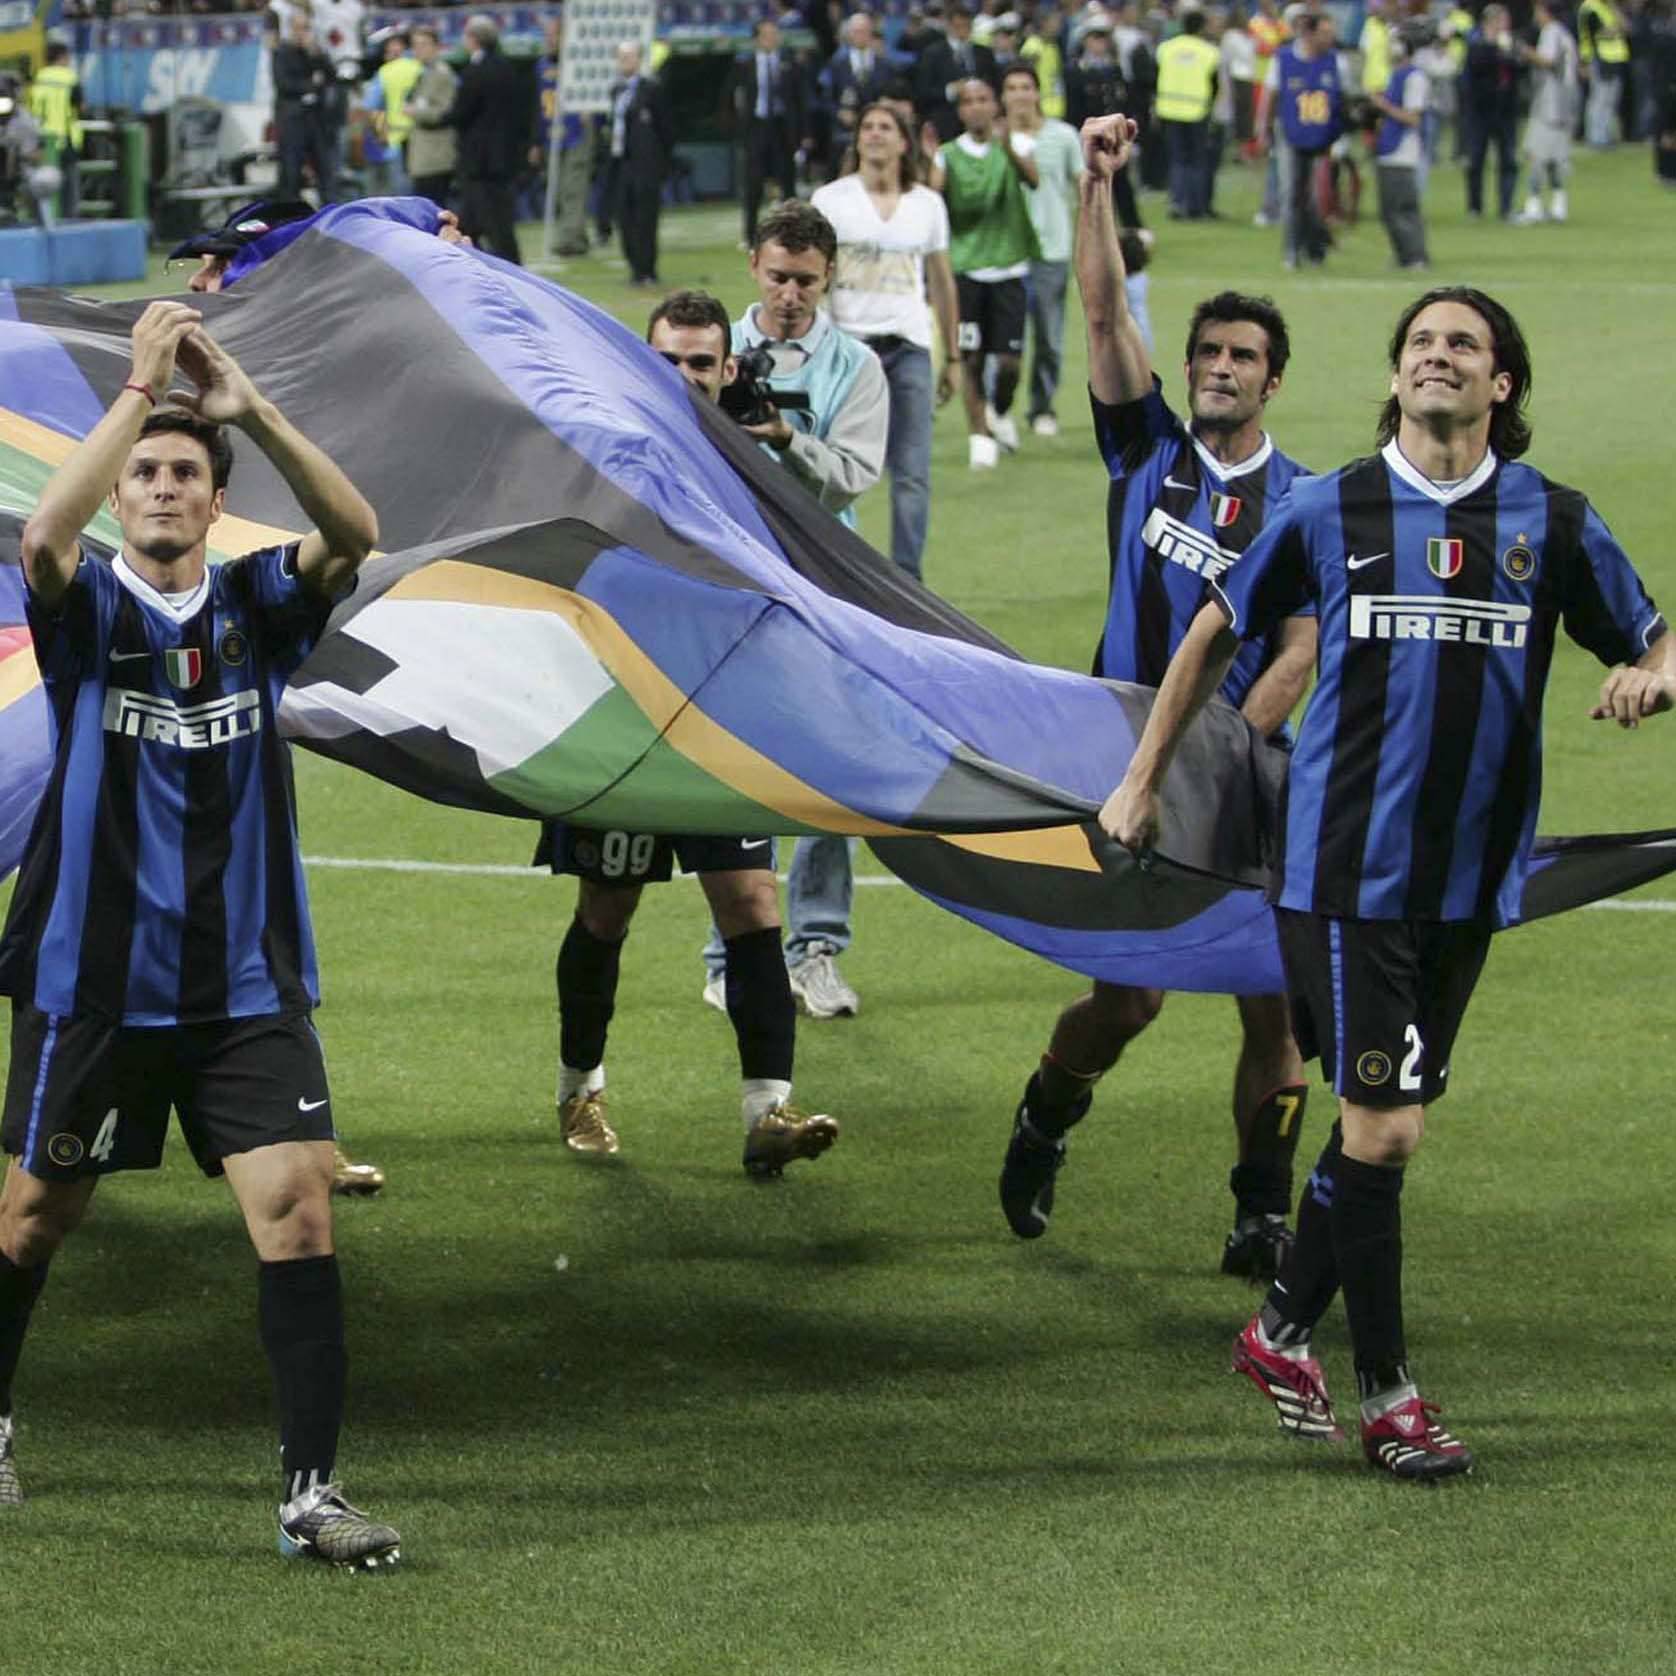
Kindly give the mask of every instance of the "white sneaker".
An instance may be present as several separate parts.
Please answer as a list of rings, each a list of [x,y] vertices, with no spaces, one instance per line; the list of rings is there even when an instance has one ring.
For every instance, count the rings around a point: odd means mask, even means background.
[[[1000,450],[997,440],[990,436],[970,435],[969,440],[969,468],[974,471],[995,469],[999,464]]]
[[[702,1001],[720,1011],[726,1014],[725,972],[719,972],[708,975],[702,991]]]
[[[1567,195],[1564,190],[1555,190],[1551,196],[1549,215],[1554,222],[1565,222],[1568,217],[1568,208]]]
[[[1053,414],[1041,414],[1031,421],[1031,428],[1033,433],[1038,436],[1047,438],[1058,437],[1060,430],[1057,420]]]
[[[1532,225],[1542,223],[1546,218],[1540,197],[1533,195],[1527,201],[1520,213],[1514,217],[1515,225]]]
[[[817,943],[810,946],[810,953],[789,971],[788,976],[793,993],[801,1008],[809,1017],[819,1019],[856,1015],[859,1011],[859,998],[838,972],[835,958],[837,950],[831,944]]]
[[[14,1423],[11,1415],[0,1416],[0,1506],[13,1506],[22,1505],[25,1499],[17,1471],[14,1455]]]
[[[1009,453],[1017,452],[1019,445],[1019,435],[1016,421],[1010,416],[1003,416],[997,413],[993,407],[986,407],[986,417],[992,438],[1002,451]]]

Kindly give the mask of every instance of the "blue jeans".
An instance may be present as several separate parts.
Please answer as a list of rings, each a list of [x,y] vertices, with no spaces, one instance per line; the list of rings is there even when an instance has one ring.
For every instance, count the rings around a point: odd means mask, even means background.
[[[1208,172],[1210,164],[1210,138],[1208,121],[1187,122],[1167,121],[1162,123],[1169,157],[1169,197],[1172,211],[1181,216],[1195,219],[1204,216],[1209,208]]]
[[[890,407],[885,464],[891,480],[891,557],[895,564],[919,580],[929,524],[930,472],[934,408],[931,352],[901,338],[881,340],[880,357],[889,390]]]
[[[799,838],[788,875],[787,898],[788,936],[785,949],[788,965],[795,966],[808,956],[813,943],[829,943],[840,952],[852,941],[851,910],[853,895],[853,852],[856,839],[832,835]],[[702,954],[709,976],[722,975],[726,955],[721,937],[713,922]]]
[[[1064,331],[1065,305],[1069,264],[1064,261],[1035,260],[1031,264],[1029,278],[1029,305],[1032,342],[1032,355],[1028,406],[1030,419],[1052,414],[1061,370]]]

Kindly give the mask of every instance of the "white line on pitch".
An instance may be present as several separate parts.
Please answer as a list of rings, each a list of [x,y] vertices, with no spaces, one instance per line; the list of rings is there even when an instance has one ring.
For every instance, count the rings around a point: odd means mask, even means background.
[[[306,866],[324,869],[515,878],[546,877],[545,870],[533,867],[507,864],[437,862],[417,859],[325,857],[311,855],[304,858]],[[1676,913],[1676,899],[1608,899],[1585,904],[1590,909],[1629,912],[1657,912]],[[858,875],[853,881],[859,887],[896,887],[903,883],[897,877],[886,875]],[[696,878],[696,875],[677,874],[676,878]],[[785,874],[778,876],[784,882]]]

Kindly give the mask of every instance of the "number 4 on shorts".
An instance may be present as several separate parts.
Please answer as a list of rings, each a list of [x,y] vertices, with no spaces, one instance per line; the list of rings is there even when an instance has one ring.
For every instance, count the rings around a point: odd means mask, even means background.
[[[108,1161],[114,1153],[119,1112],[117,1108],[111,1108],[103,1119],[88,1153],[92,1159],[101,1162]]]

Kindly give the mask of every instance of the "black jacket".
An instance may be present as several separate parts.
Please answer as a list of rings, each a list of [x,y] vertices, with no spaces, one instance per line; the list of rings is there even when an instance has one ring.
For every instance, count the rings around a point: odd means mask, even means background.
[[[777,94],[781,117],[786,123],[794,138],[801,139],[810,135],[809,103],[802,66],[782,49],[778,54],[779,73]],[[758,94],[757,55],[753,49],[736,59],[730,79],[730,106],[739,132],[743,133],[756,116]]]
[[[285,42],[273,48],[272,75],[276,105],[295,108],[306,101],[310,108],[321,108],[327,104],[327,95],[334,86],[335,74],[330,60],[317,49],[305,48],[294,42]]]
[[[453,107],[440,124],[458,130],[458,173],[461,178],[509,183],[523,171],[532,138],[533,104],[525,76],[496,46],[463,67]]]
[[[948,87],[962,78],[954,44],[945,37],[929,46],[919,59],[915,76],[915,106],[920,118],[933,120],[943,141],[952,138],[961,131],[955,102],[948,98]],[[1000,77],[993,54],[989,48],[968,41],[975,76],[988,82],[999,97]]]
[[[656,77],[642,73],[626,111],[624,165],[640,177],[661,179],[668,174],[673,158],[675,131],[667,97]],[[611,96],[611,108],[601,117],[603,145],[606,157],[610,157],[611,131],[618,89],[614,85]]]

